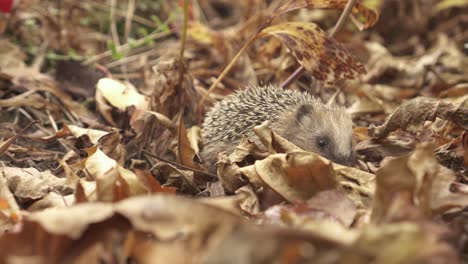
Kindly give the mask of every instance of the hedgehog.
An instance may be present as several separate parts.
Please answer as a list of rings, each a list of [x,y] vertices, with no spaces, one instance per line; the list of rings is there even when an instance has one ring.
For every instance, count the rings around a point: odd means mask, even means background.
[[[314,152],[334,162],[345,165],[351,165],[353,161],[353,139],[352,120],[343,107],[335,105],[326,105],[316,98],[307,93],[294,90],[285,90],[273,85],[253,86],[232,94],[217,102],[206,114],[202,127],[202,147],[200,156],[205,164],[209,167],[211,171],[215,170],[218,154],[225,151],[228,156],[233,151],[244,135],[258,145],[259,141],[253,131],[253,127],[261,124],[265,121],[269,121],[269,126],[274,132],[303,149]]]

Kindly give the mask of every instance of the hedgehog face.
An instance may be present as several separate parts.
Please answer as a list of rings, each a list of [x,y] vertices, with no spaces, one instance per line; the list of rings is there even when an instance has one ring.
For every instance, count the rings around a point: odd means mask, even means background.
[[[313,151],[337,163],[345,165],[351,165],[354,159],[352,142],[353,132],[351,119],[343,108],[334,106],[332,107],[316,104],[312,105],[308,104],[298,106],[295,116],[299,131],[294,131],[295,135],[291,137],[291,141],[303,149]]]

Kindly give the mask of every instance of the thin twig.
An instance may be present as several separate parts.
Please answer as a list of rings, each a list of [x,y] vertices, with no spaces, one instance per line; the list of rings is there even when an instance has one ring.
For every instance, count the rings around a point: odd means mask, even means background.
[[[139,39],[131,43],[127,43],[120,46],[116,46],[116,51],[118,52],[122,52],[126,51],[130,49],[134,46],[138,46],[143,44],[147,41],[149,40],[153,40],[171,35],[173,33],[171,32],[156,32],[149,35]],[[112,55],[112,50],[108,50],[104,52],[96,55],[87,59],[87,60],[82,63],[85,65],[89,65],[95,62]]]
[[[182,34],[181,41],[181,47],[179,57],[179,77],[178,86],[181,87],[183,79],[184,71],[185,71],[184,60],[184,54],[187,36],[188,20],[188,12],[189,0],[184,0],[184,4],[183,11],[184,11],[183,24]]]
[[[329,34],[328,37],[333,38],[336,34],[342,27],[347,18],[351,12],[356,0],[349,0],[342,13],[340,17],[332,30]],[[286,81],[281,84],[281,86],[283,89],[290,85],[291,83],[302,75],[305,70],[304,66],[302,64],[299,68],[294,71],[294,73],[289,76],[286,80]]]
[[[116,24],[116,17],[115,13],[116,7],[116,1],[118,0],[110,0],[110,29],[113,41],[115,46],[120,46],[120,42],[118,34],[118,32]]]
[[[176,167],[195,172],[209,176],[213,178],[217,178],[219,176],[206,172],[202,171],[192,168],[186,166],[163,158],[151,153],[146,150],[143,150],[143,152],[151,157],[156,159],[167,163],[172,165]]]
[[[127,11],[125,18],[125,25],[124,40],[125,44],[127,42],[131,31],[131,27],[135,9],[135,0],[128,0]]]
[[[0,156],[15,142],[17,138],[23,134],[24,134],[25,131],[34,124],[38,122],[36,119],[35,121],[31,122],[28,124],[15,135],[10,138],[4,142],[0,145]]]

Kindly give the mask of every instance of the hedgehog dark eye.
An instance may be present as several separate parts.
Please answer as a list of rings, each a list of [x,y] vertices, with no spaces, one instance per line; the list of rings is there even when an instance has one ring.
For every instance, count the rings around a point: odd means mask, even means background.
[[[319,148],[324,149],[327,145],[328,147],[329,142],[328,138],[324,137],[318,137],[316,143]]]

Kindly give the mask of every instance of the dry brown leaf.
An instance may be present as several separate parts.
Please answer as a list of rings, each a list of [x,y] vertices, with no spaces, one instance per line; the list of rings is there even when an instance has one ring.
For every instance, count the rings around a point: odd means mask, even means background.
[[[288,153],[304,151],[304,150],[298,147],[290,142],[284,138],[273,132],[269,126],[269,122],[265,121],[260,125],[253,127],[254,133],[259,137],[260,141],[268,151],[270,154],[281,153]]]
[[[87,128],[82,128],[74,125],[70,125],[64,124],[63,129],[57,132],[57,137],[59,138],[65,136],[69,133],[70,133],[76,138],[78,138],[84,135],[88,136],[91,143],[96,144],[98,143],[99,139],[107,134],[112,133],[110,132],[100,130]]]
[[[236,195],[241,195],[240,208],[243,212],[248,214],[249,215],[255,215],[259,213],[260,211],[260,204],[259,199],[251,185],[246,185],[236,190]]]
[[[217,173],[219,180],[227,191],[233,193],[238,189],[247,183],[241,179],[241,175],[240,167],[234,162],[229,159],[225,154],[222,153],[218,155],[217,169]]]
[[[134,173],[122,167],[114,160],[110,158],[97,148],[93,147],[94,148],[87,149],[88,155],[84,162],[85,170],[96,180],[97,194],[98,201],[114,201],[122,195],[125,197],[135,195],[148,193],[148,189],[138,178]]]
[[[197,169],[201,167],[193,161],[197,153],[192,147],[188,138],[187,130],[185,127],[183,116],[184,116],[182,111],[179,116],[179,123],[177,131],[178,138],[177,145],[177,161],[181,164],[190,168]]]
[[[373,200],[374,195],[375,191],[375,175],[355,168],[343,166],[338,164],[334,164],[334,170],[337,176],[337,180],[342,189],[346,192],[348,196],[354,203],[359,209],[367,210],[370,206]]]
[[[287,154],[275,154],[271,155],[265,159],[257,162],[253,165],[247,167],[241,168],[241,173],[245,175],[252,183],[256,183],[262,185],[262,181],[288,201],[306,200],[319,191],[329,189],[336,187],[336,183],[332,163],[320,158],[317,154],[306,152],[295,152]]]
[[[49,193],[39,200],[35,202],[30,206],[28,207],[28,211],[38,211],[43,210],[47,208],[66,207],[69,207],[75,203],[75,198],[74,194],[65,195],[58,194],[54,192],[51,192]]]
[[[450,191],[450,184],[456,180],[453,172],[440,165],[433,154],[433,145],[426,143],[417,146],[414,152],[408,155],[387,161],[377,172],[377,186],[374,203],[372,217],[376,222],[389,221],[397,219],[418,219],[424,216],[429,217],[435,212],[439,213],[451,209],[460,209],[468,204],[468,196],[461,193],[457,194]]]
[[[413,150],[415,146],[415,142],[409,139],[395,136],[391,136],[384,139],[378,140],[374,139],[370,139],[362,141],[356,144],[355,151],[361,155],[364,155],[368,161],[380,161],[386,157],[398,157],[407,154]]]
[[[295,225],[295,221],[298,228],[304,228],[304,221],[330,221],[340,224],[345,227],[350,227],[357,215],[356,207],[343,191],[339,190],[326,190],[318,193],[306,202],[289,205],[276,205],[266,210],[262,216],[262,221],[274,222],[289,225]],[[300,218],[300,221],[296,221]]]
[[[338,81],[344,79],[353,79],[362,74],[366,73],[365,67],[350,54],[346,50],[343,46],[334,40],[328,37],[324,31],[314,23],[300,22],[290,22],[269,27],[264,29],[260,32],[260,36],[271,35],[278,37],[283,43],[287,45],[299,62],[308,71],[321,83],[326,86],[332,86]]]
[[[349,250],[348,250],[341,255],[342,263],[366,263],[370,262],[388,264],[436,263],[459,264],[458,256],[455,251],[444,239],[446,231],[443,227],[426,223],[408,222],[401,222],[392,224],[378,225],[370,225],[363,228],[359,237]]]
[[[462,128],[468,131],[468,107],[463,104],[457,105],[452,104],[436,99],[424,97],[417,97],[403,104],[390,115],[386,119],[383,125],[376,127],[373,124],[369,129],[369,134],[376,138],[384,138],[391,132],[398,129],[408,130],[412,130],[412,127],[422,124],[425,121],[434,121],[437,117],[454,122]]]
[[[175,131],[176,129],[176,125],[167,117],[157,112],[152,111],[135,109],[132,114],[130,120],[130,124],[135,131],[140,132],[141,132],[142,128],[141,124],[140,124],[147,114],[148,115],[153,115],[163,127],[167,128],[170,131]]]
[[[148,171],[146,170],[136,169],[134,170],[135,174],[143,184],[143,185],[147,186],[150,191],[150,192],[159,193],[163,193],[176,194],[176,188],[172,187],[165,187],[161,186],[160,182],[154,178],[154,176]]]
[[[0,170],[0,174],[4,175],[7,185],[16,198],[22,201],[35,200],[40,199],[52,191],[58,192],[65,195],[72,193],[72,188],[66,185],[66,178],[58,178],[49,171],[41,172],[34,168],[1,167]]]

